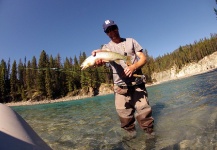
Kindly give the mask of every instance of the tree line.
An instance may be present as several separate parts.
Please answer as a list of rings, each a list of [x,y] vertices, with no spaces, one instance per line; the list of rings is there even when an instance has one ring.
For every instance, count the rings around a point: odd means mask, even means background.
[[[36,100],[38,101],[46,99],[54,99],[66,96],[68,95],[73,96],[78,95],[81,90],[87,93],[91,89],[97,91],[102,83],[112,84],[112,74],[109,66],[107,65],[103,66],[94,68],[90,68],[84,71],[80,71],[80,65],[87,57],[85,52],[81,53],[78,57],[74,56],[74,58],[68,57],[62,62],[60,54],[55,57],[46,53],[45,50],[42,50],[38,61],[34,55],[32,60],[20,59],[19,62],[14,61],[10,67],[10,58],[7,63],[5,60],[1,59],[0,70],[0,102],[2,103],[22,101],[30,100]],[[144,49],[144,52],[147,56],[147,61],[146,65],[142,69],[143,73],[145,74],[148,82],[152,82],[151,73],[163,71],[175,66],[180,70],[185,64],[193,62],[197,62],[206,56],[211,54],[217,50],[217,34],[211,34],[210,38],[205,38],[195,42],[189,45],[181,46],[173,52],[154,58],[148,55],[148,51]]]
[[[178,71],[187,64],[189,63],[196,62],[196,63],[200,60],[206,56],[211,54],[217,51],[217,34],[211,34],[209,38],[200,39],[200,40],[188,45],[182,46],[175,50],[171,53],[163,54],[165,55],[154,58],[153,57],[148,55],[147,50],[146,53],[148,60],[147,64],[142,68],[143,72],[144,73],[148,76],[147,77],[148,82],[152,82],[151,74],[155,72],[159,72],[167,70],[173,67],[176,67],[177,72]]]

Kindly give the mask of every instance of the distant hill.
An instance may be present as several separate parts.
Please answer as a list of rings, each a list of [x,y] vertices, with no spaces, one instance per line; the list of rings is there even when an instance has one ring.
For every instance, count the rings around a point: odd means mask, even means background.
[[[167,70],[161,72],[153,73],[152,76],[153,81],[156,83],[164,82],[165,81],[177,79],[194,75],[199,74],[210,71],[214,69],[217,69],[217,52],[214,52],[214,53],[205,57],[199,61],[198,62],[194,62],[187,64],[180,69],[179,69],[175,66]]]
[[[147,81],[148,82],[150,83],[155,82],[159,80],[161,80],[165,77],[160,77],[160,75],[164,72],[168,72],[168,70],[175,70],[175,73],[171,72],[172,74],[176,74],[178,76],[176,77],[181,76],[176,73],[185,74],[187,73],[181,73],[184,67],[195,64],[200,64],[203,59],[217,51],[217,34],[212,34],[211,33],[210,38],[205,38],[188,45],[182,46],[181,46],[177,49],[171,53],[165,54],[156,58],[152,58],[154,57],[148,55],[148,51],[146,49],[144,53],[147,55],[147,63],[142,69],[143,73],[146,75]],[[197,67],[200,68],[205,66],[206,69],[207,65],[201,65]],[[198,73],[201,71],[196,71],[194,71]],[[201,72],[206,70],[202,69]],[[207,70],[209,70],[209,65]],[[214,65],[216,64],[212,64],[212,66]]]

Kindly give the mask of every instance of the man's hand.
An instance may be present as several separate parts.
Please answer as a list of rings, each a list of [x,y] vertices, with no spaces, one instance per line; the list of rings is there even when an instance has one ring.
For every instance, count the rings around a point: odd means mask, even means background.
[[[134,66],[132,65],[129,66],[124,69],[124,71],[125,75],[129,77],[131,77],[136,70]]]
[[[95,65],[100,66],[104,65],[105,63],[102,59],[98,59],[95,61]],[[100,49],[96,49],[98,50],[93,50],[92,52],[92,56],[96,56],[97,54],[97,52],[103,51]]]
[[[124,69],[124,72],[126,76],[131,77],[136,70],[137,69],[142,67],[146,62],[146,57],[143,52],[136,52],[136,54],[139,58],[139,61],[134,64],[133,64],[129,66]]]
[[[96,56],[96,53],[102,51],[101,49],[96,49],[98,50],[93,50],[92,52],[92,56]]]

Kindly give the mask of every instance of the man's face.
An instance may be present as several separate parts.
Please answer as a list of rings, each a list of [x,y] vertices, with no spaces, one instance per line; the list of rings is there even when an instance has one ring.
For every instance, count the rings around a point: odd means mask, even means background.
[[[118,27],[115,25],[108,27],[106,31],[105,32],[109,37],[112,41],[116,42],[118,42],[116,41],[120,39],[119,30],[118,32]]]

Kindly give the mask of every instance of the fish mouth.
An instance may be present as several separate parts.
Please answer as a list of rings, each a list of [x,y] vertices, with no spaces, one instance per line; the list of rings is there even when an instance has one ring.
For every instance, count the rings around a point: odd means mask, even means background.
[[[84,68],[84,66],[82,65],[80,67],[82,71]]]
[[[83,66],[79,66],[81,67],[81,70],[83,70],[87,68],[88,67]]]

